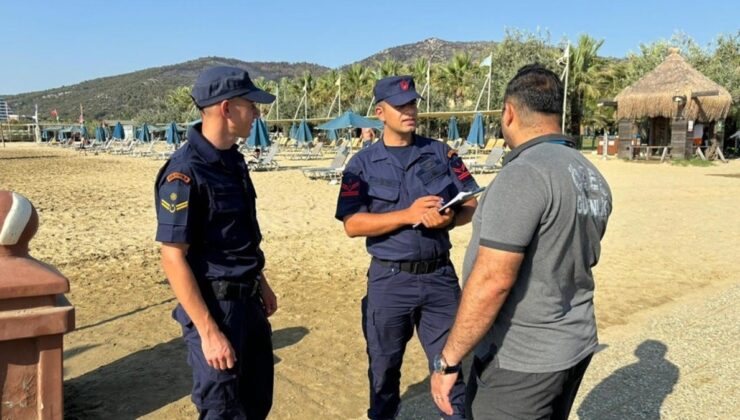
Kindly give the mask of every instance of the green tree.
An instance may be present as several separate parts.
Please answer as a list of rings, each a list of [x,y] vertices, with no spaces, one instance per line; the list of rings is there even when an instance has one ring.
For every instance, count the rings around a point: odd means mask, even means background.
[[[569,132],[575,135],[579,135],[585,107],[588,100],[593,108],[600,94],[599,83],[602,70],[602,62],[598,56],[598,51],[605,41],[592,38],[588,35],[584,34],[579,37],[578,44],[571,49],[569,63],[570,71],[569,75],[568,100],[570,107],[570,127]]]

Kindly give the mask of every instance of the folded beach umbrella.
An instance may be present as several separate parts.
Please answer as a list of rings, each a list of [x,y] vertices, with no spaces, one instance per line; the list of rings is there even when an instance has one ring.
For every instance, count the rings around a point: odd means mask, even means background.
[[[310,127],[304,118],[297,127],[295,140],[296,139],[299,145],[305,143],[307,143],[313,140],[313,138]]]
[[[264,122],[265,121],[260,118],[254,120],[250,134],[247,140],[247,144],[252,147],[256,147],[265,148],[270,146],[269,134],[266,126]]]
[[[103,142],[106,140],[107,136],[104,127],[100,126],[97,126],[95,132],[95,137],[96,141]]]
[[[172,144],[179,145],[181,140],[180,141],[180,136],[178,130],[177,123],[173,122],[166,127],[165,134],[167,144]]]
[[[146,142],[152,141],[151,140],[151,134],[148,126],[145,122],[141,127],[137,129],[137,133],[136,138],[141,141]]]
[[[121,123],[117,122],[115,126],[113,131],[112,138],[122,140],[125,138],[125,132],[123,127]]]
[[[468,143],[474,146],[483,147],[485,146],[485,138],[484,129],[483,118],[481,113],[477,113],[474,118],[471,128],[470,132],[467,138],[467,143]]]
[[[447,138],[452,141],[461,138],[458,127],[457,120],[455,116],[452,116],[449,121],[448,126],[448,134]]]
[[[89,134],[86,126],[85,125],[81,125],[79,130],[81,138],[85,138],[85,139],[89,138]]]
[[[296,139],[297,134],[297,130],[298,126],[294,123],[292,123],[289,132],[289,138],[294,139]]]

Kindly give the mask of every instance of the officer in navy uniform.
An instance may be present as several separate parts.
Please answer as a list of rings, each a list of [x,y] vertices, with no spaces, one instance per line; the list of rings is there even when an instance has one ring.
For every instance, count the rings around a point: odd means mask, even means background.
[[[162,265],[179,304],[172,315],[182,325],[183,335],[188,348],[188,361],[193,370],[192,399],[199,411],[201,419],[265,419],[272,405],[273,379],[273,361],[270,325],[266,319],[277,310],[276,298],[262,272],[266,260],[259,244],[262,238],[256,216],[256,194],[243,157],[235,144],[238,137],[247,138],[254,119],[259,117],[258,103],[271,103],[276,97],[257,88],[251,81],[247,72],[238,68],[219,66],[202,71],[192,88],[192,97],[202,116],[202,122],[188,129],[188,142],[175,152],[158,174],[155,186],[155,201],[158,223],[156,238],[161,244]]]
[[[448,232],[452,227],[470,223],[478,201],[472,199],[457,207],[440,213],[439,208],[459,192],[477,189],[477,184],[459,156],[444,143],[416,135],[417,101],[420,97],[410,76],[393,76],[378,81],[374,88],[376,117],[385,124],[382,140],[360,151],[352,158],[344,172],[335,217],[342,222],[349,237],[364,236],[372,259],[368,272],[367,294],[362,303],[363,327],[369,360],[370,402],[368,417],[372,419],[387,419],[396,417],[400,404],[399,387],[401,366],[406,344],[412,336],[415,328],[428,359],[430,371],[434,368],[433,357],[440,352],[453,323],[460,295],[458,278],[448,256],[451,245]],[[446,418],[464,418],[464,382],[459,376],[451,397],[455,411],[452,416],[442,415]],[[451,373],[460,367],[446,367]]]

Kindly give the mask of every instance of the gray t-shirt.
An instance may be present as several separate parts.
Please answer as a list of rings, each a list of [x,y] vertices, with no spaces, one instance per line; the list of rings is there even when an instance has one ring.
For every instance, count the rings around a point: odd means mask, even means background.
[[[593,165],[577,150],[551,141],[565,137],[552,135],[534,139],[511,151],[505,166],[489,186],[473,218],[473,235],[465,256],[463,271],[463,284],[468,280],[480,246],[525,254],[517,279],[491,328],[475,350],[480,358],[495,354],[494,362],[503,369],[535,373],[556,372],[572,367],[596,349],[597,339],[593,305],[594,282],[591,269],[599,261],[600,245],[612,207],[611,193],[607,182]]]

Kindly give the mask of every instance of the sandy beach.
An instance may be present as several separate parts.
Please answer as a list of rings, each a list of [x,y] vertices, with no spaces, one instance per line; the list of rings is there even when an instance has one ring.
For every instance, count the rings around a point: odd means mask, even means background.
[[[740,415],[737,400],[740,377],[738,341],[740,324],[738,258],[740,254],[740,160],[703,167],[604,160],[588,154],[613,188],[614,209],[602,247],[602,258],[595,270],[597,322],[603,350],[595,356],[573,409],[572,418],[667,418],[736,418]],[[123,156],[96,155],[34,144],[10,144],[0,150],[0,189],[10,189],[26,195],[40,212],[41,226],[31,246],[33,256],[54,265],[71,280],[69,299],[76,307],[77,330],[65,336],[65,416],[75,419],[192,418],[197,415],[189,399],[191,380],[178,324],[169,317],[175,302],[159,264],[152,182],[163,161]],[[271,319],[274,335],[276,380],[273,419],[364,418],[367,399],[367,361],[360,323],[360,299],[364,296],[368,258],[362,239],[349,239],[333,216],[339,186],[306,179],[298,168],[309,166],[327,166],[332,156],[309,162],[280,159],[281,171],[252,173],[267,260],[266,273],[279,299],[279,310]],[[415,337],[409,344],[402,375],[403,418],[433,418],[425,357]],[[472,229],[468,226],[452,230],[452,260],[459,269]],[[487,185],[494,175],[478,175],[478,183]]]

